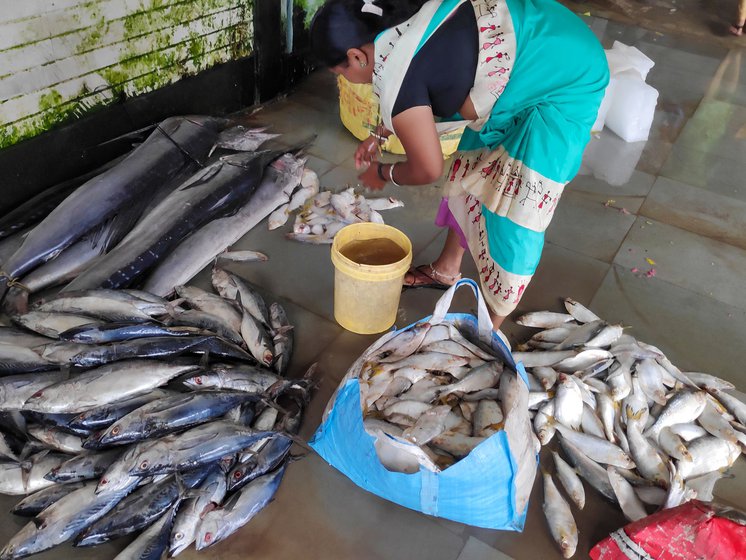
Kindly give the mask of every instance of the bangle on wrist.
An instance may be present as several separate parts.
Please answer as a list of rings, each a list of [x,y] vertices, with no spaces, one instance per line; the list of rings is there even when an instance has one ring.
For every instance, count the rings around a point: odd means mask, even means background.
[[[380,179],[384,182],[388,182],[387,181],[383,173],[383,164],[379,162],[377,164],[377,174]]]
[[[394,177],[394,169],[396,165],[396,163],[392,163],[389,169],[389,173],[390,181],[394,186],[400,187],[402,186],[398,183],[397,183]]]

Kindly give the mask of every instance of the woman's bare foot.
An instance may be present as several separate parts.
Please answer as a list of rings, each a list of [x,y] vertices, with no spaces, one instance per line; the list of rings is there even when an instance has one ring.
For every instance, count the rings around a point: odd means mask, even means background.
[[[743,23],[740,25],[734,25],[730,26],[729,31],[732,35],[738,36],[742,36],[743,34],[743,29],[744,25]]]
[[[426,288],[441,289],[445,290],[454,284],[461,278],[461,274],[450,275],[439,272],[432,264],[423,264],[412,269],[406,273],[404,280],[404,288]]]

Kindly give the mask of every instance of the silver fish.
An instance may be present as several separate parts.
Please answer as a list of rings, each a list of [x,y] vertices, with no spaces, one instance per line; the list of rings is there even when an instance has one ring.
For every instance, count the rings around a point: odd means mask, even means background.
[[[642,434],[638,426],[634,423],[627,424],[627,430],[626,434],[629,442],[630,449],[630,453],[635,462],[637,469],[643,477],[657,484],[664,485],[669,481],[669,472],[665,463],[658,452]]]
[[[121,449],[114,449],[95,453],[89,453],[81,454],[68,460],[49,471],[45,478],[60,483],[67,483],[99,478],[122,453]]]
[[[218,469],[212,471],[201,484],[196,496],[188,499],[179,507],[173,526],[170,539],[169,552],[173,558],[185,550],[196,538],[197,530],[200,523],[205,514],[212,509],[213,505],[222,503],[227,491],[227,485],[225,473]]]
[[[502,371],[502,365],[498,362],[488,362],[472,370],[461,380],[453,384],[443,387],[439,393],[439,398],[454,393],[471,393],[495,386]]]
[[[9,560],[26,556],[43,551],[69,540],[96,520],[102,517],[118,503],[129,489],[120,492],[97,496],[94,492],[96,487],[95,483],[90,483],[64,496],[41,513],[37,519],[23,527],[0,552],[0,559]]]
[[[270,325],[269,312],[262,296],[249,283],[238,276],[215,266],[212,271],[212,281],[213,285],[220,295],[225,299],[238,301],[245,311],[249,313],[258,321],[266,327]]]
[[[585,403],[583,403],[583,413],[581,423],[582,432],[601,438],[605,438],[605,433],[603,424],[596,414],[594,410]]]
[[[548,329],[537,332],[531,337],[531,341],[548,343],[557,345],[563,341],[575,330],[580,327],[573,323],[564,323],[562,326]]]
[[[554,348],[557,350],[562,350],[585,346],[587,342],[595,337],[603,330],[606,324],[603,320],[594,320],[579,327],[579,328],[572,330],[568,336]]]
[[[673,424],[667,428],[674,434],[682,438],[683,440],[688,442],[707,435],[708,433],[705,429],[698,425],[693,423],[682,423],[678,424]]]
[[[56,484],[31,494],[18,503],[11,511],[13,514],[27,517],[31,516],[35,516],[67,494],[84,486],[84,482],[76,482],[64,484]]]
[[[432,407],[421,414],[414,425],[404,430],[401,437],[421,446],[425,445],[433,439],[449,429],[454,428],[459,422],[458,417],[451,412],[451,407],[447,405]]]
[[[13,462],[0,463],[0,494],[16,495],[29,494],[48,487],[54,484],[54,482],[44,478],[49,471],[67,460],[70,456],[54,453],[42,452],[31,457],[23,463]]]
[[[78,413],[114,402],[127,399],[147,392],[182,374],[197,370],[200,366],[171,364],[149,360],[125,360],[97,368],[39,390],[26,401],[23,409],[47,413]]]
[[[28,430],[29,434],[45,444],[49,448],[62,452],[75,454],[83,452],[82,441],[80,437],[70,434],[54,428],[47,427],[36,425],[29,425]]]
[[[269,260],[268,256],[263,253],[257,251],[243,250],[237,251],[224,251],[217,256],[218,259],[237,263],[260,262],[265,262]]]
[[[420,323],[409,329],[402,331],[387,341],[377,349],[373,360],[382,363],[397,361],[416,352],[430,329],[431,325],[428,323]]]
[[[94,290],[90,295],[83,295],[76,297],[58,297],[34,308],[35,312],[79,314],[97,318],[108,321],[119,321],[142,322],[151,320],[151,314],[158,315],[151,310],[145,311],[140,309],[137,305],[130,301],[125,301],[97,294]],[[162,315],[166,312],[164,307]]]
[[[614,357],[612,353],[606,350],[595,348],[582,351],[575,355],[564,359],[558,363],[554,364],[555,369],[562,372],[571,373],[577,371],[583,370],[601,362],[605,362]]]
[[[559,327],[568,322],[573,320],[572,316],[568,314],[545,311],[538,311],[525,314],[516,319],[516,323],[523,326],[541,328],[545,329]]]
[[[49,370],[57,367],[55,363],[43,357],[36,352],[26,347],[7,344],[0,344],[0,375],[29,373]]]
[[[178,503],[168,509],[161,517],[139,535],[123,550],[113,560],[160,560],[167,549]]]
[[[61,381],[64,377],[62,373],[56,372],[49,372],[47,373],[38,373],[15,375],[0,378],[0,410],[21,410],[27,399],[40,390],[57,382]]]
[[[189,326],[210,331],[231,342],[240,345],[245,344],[240,333],[240,327],[237,331],[228,323],[214,314],[196,310],[187,310],[173,313],[168,323],[172,325],[176,325]]]
[[[629,456],[620,448],[607,440],[590,435],[577,432],[558,423],[557,429],[565,439],[566,439],[592,460],[602,463],[623,468],[634,468],[635,464]]]
[[[585,504],[585,492],[581,481],[576,472],[568,463],[564,461],[556,451],[552,452],[558,477],[567,494],[571,498],[578,508],[582,510]]]
[[[556,431],[556,426],[554,416],[554,401],[549,401],[540,407],[536,413],[533,420],[533,425],[534,431],[538,437],[541,444],[546,445],[553,437]]]
[[[605,393],[599,393],[597,396],[598,409],[603,426],[606,438],[613,443],[617,443],[617,439],[614,433],[614,428],[615,418],[617,415],[619,403],[613,400]]]
[[[734,429],[730,424],[723,414],[724,410],[719,410],[713,402],[712,397],[709,397],[704,409],[696,421],[708,432],[714,436],[728,441],[735,444],[739,441]]]
[[[472,436],[481,436],[488,437],[502,429],[504,419],[500,404],[495,400],[483,399],[478,402],[472,419],[473,429]]]
[[[524,352],[514,352],[513,357],[516,363],[521,362],[527,368],[531,368],[539,366],[553,366],[565,359],[573,356],[577,353],[572,350],[567,350],[563,351]]]
[[[610,483],[606,470],[597,463],[589,458],[567,440],[563,438],[560,442],[570,461],[574,466],[581,477],[587,481],[590,485],[607,498],[613,502],[617,503],[616,495]]]
[[[732,390],[736,387],[732,383],[709,374],[696,372],[686,372],[683,374],[700,388],[706,390]]]
[[[241,334],[250,352],[259,363],[267,366],[271,366],[274,360],[274,345],[268,332],[261,322],[246,310],[243,314],[243,318],[240,326]]]
[[[691,455],[682,439],[669,428],[664,428],[659,432],[658,441],[661,450],[669,456],[678,460],[692,461]]]
[[[286,373],[292,355],[294,344],[294,334],[286,313],[284,308],[279,303],[275,302],[271,304],[269,311],[270,315],[270,324],[275,334],[273,339],[275,362],[273,366],[275,370],[282,376]]]
[[[542,385],[545,390],[549,390],[555,385],[557,381],[558,373],[553,368],[545,366],[540,366],[532,368],[532,373],[537,377],[539,381]]]
[[[621,509],[627,519],[631,521],[636,521],[648,515],[644,505],[637,495],[632,485],[623,478],[613,467],[609,466],[607,472],[611,484],[615,492]]]
[[[606,325],[598,334],[585,343],[585,347],[596,348],[600,348],[609,347],[618,341],[623,333],[623,327],[620,325]]]
[[[634,490],[638,498],[645,504],[657,506],[662,506],[666,500],[668,492],[662,488],[657,486],[636,486]]]
[[[239,331],[241,327],[241,313],[230,303],[221,297],[192,286],[177,286],[175,289],[178,296],[184,299],[195,309],[212,314],[218,317],[233,330]]]
[[[559,374],[558,383],[555,399],[555,410],[554,417],[559,423],[576,430],[580,427],[582,421],[583,411],[583,401],[580,389],[570,376],[563,374]]]
[[[564,305],[567,310],[572,316],[576,320],[581,323],[587,323],[592,321],[599,320],[599,317],[584,306],[578,302],[570,298],[565,298]]]
[[[706,393],[699,391],[694,392],[686,391],[676,393],[666,404],[665,407],[655,422],[645,433],[646,436],[657,438],[657,434],[665,427],[676,424],[692,422],[697,419],[704,409],[707,400]]]
[[[711,392],[738,420],[742,424],[746,424],[746,404],[738,398],[723,391],[719,390],[715,390]]]
[[[262,393],[282,378],[266,369],[250,366],[243,366],[235,368],[216,366],[206,372],[198,374],[184,381],[185,385],[193,389],[211,388],[215,389],[243,391],[253,393]]]
[[[196,539],[196,550],[201,550],[218,542],[233,534],[236,530],[246,524],[264,508],[273,498],[278,489],[286,468],[284,464],[274,472],[256,479],[232,497],[222,508],[208,512],[199,527]]]
[[[686,480],[686,486],[695,492],[696,492],[696,498],[701,501],[708,502],[712,501],[714,498],[713,493],[715,485],[718,481],[724,477],[724,473],[718,471],[714,471],[697,477],[690,478]]]
[[[690,442],[688,449],[693,460],[679,462],[677,466],[679,473],[683,479],[694,478],[710,472],[730,467],[740,455],[740,448],[733,443],[711,436],[706,436]]]
[[[554,483],[551,476],[547,473],[543,473],[544,487],[544,495],[543,510],[548,523],[551,534],[559,546],[564,558],[569,558],[573,556],[577,547],[578,533],[576,524],[569,506],[559,492]]]

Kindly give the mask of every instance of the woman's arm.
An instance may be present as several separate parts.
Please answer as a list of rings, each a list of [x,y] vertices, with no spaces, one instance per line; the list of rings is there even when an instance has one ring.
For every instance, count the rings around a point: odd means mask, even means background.
[[[419,106],[408,109],[393,118],[394,132],[400,140],[407,155],[407,160],[396,164],[393,178],[396,183],[402,185],[424,185],[434,182],[442,175],[443,167],[443,156],[432,110],[429,106]],[[377,163],[373,162],[367,170],[359,176],[362,182],[370,187],[378,189],[383,188],[386,182],[391,180],[391,164],[383,164],[381,170],[385,182],[380,179]]]

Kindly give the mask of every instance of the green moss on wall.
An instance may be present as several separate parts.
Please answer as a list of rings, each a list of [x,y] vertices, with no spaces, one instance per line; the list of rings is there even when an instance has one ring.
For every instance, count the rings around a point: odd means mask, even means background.
[[[122,19],[125,32],[125,41],[117,62],[110,67],[95,70],[108,85],[109,95],[93,94],[84,88],[76,95],[67,99],[58,91],[53,89],[41,97],[37,113],[0,129],[0,148],[6,147],[33,136],[129,95],[135,95],[156,89],[230,59],[247,56],[252,52],[253,30],[251,23],[253,1],[237,0],[187,0],[175,3],[164,0],[142,0],[143,9]],[[80,6],[90,11],[90,18],[96,22],[83,33],[77,47],[78,54],[95,50],[103,43],[112,24],[100,10],[100,3],[92,2]],[[239,24],[221,29],[205,16],[238,7],[243,11]],[[197,32],[190,32],[186,40],[176,35],[177,29],[196,19],[207,25],[201,37]],[[140,43],[145,37],[151,47],[147,53],[137,52],[135,48],[136,41]]]

